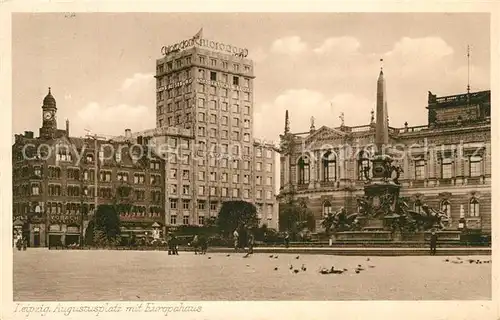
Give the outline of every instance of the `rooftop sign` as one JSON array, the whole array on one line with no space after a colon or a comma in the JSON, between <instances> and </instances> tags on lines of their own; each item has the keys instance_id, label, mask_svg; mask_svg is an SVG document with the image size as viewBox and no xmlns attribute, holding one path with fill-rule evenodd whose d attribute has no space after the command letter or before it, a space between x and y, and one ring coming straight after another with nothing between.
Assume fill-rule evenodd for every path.
<instances>
[{"instance_id":1,"label":"rooftop sign","mask_svg":"<svg viewBox=\"0 0 500 320\"><path fill-rule=\"evenodd\" d=\"M234 55L239 57L244 58L248 56L248 49L244 48L240 48L230 45L210 40L199 38L192 38L172 45L166 46L161 47L161 53L165 56L173 52L175 52L196 46L233 54Z\"/></svg>"}]
</instances>

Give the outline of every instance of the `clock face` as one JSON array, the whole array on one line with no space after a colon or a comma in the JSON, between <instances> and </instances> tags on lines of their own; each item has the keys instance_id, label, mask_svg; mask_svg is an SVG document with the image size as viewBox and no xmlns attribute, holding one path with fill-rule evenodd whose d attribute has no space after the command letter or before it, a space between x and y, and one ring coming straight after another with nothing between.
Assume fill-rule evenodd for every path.
<instances>
[{"instance_id":1,"label":"clock face","mask_svg":"<svg viewBox=\"0 0 500 320\"><path fill-rule=\"evenodd\" d=\"M44 112L44 116L43 114L45 120L50 120L52 117L52 113L50 112Z\"/></svg>"}]
</instances>

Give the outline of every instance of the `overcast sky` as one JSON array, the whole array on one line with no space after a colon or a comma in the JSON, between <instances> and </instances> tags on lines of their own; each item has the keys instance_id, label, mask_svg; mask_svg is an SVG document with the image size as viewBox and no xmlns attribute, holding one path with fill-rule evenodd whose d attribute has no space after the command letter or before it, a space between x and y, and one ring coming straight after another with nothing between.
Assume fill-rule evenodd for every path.
<instances>
[{"instance_id":1,"label":"overcast sky","mask_svg":"<svg viewBox=\"0 0 500 320\"><path fill-rule=\"evenodd\" d=\"M387 14L373 13L330 13L214 14L124 13L112 14L78 13L74 16L67 16L63 13L13 14L12 36L13 76L13 130L17 133L27 130L38 132L41 122L41 105L49 85L57 102L59 127L64 128L64 119L70 118L72 136L84 135L84 127L101 134L122 134L126 127L133 131L155 128L155 60L161 56L161 46L190 38L203 26L205 38L249 49L249 57L255 61L255 136L276 141L283 130L285 109L289 109L292 132L308 131L311 116L316 117L315 126L339 126L339 113L344 112L346 125L361 125L369 123L371 110L375 108L376 82L380 67L380 58L384 58L384 73L386 77L390 126L401 127L406 120L412 126L426 123L427 92L431 91L439 96L465 92L467 84L467 44L471 46L470 75L472 91L490 90L490 35L488 14L396 13Z\"/></svg>"}]
</instances>

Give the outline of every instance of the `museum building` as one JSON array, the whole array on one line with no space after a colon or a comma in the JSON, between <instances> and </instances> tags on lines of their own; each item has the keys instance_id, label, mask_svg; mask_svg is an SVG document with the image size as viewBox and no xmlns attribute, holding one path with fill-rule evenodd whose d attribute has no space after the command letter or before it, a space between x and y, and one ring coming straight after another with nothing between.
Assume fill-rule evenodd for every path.
<instances>
[{"instance_id":1,"label":"museum building","mask_svg":"<svg viewBox=\"0 0 500 320\"><path fill-rule=\"evenodd\" d=\"M446 229L455 230L464 228L491 235L491 147L490 90L439 97L429 91L427 108L428 120L427 125L409 126L406 121L403 127L388 127L390 145L396 146L399 156L395 157L395 165L403 169L398 178L401 188L401 195L414 211L421 211L424 204L432 208L444 211L448 217L445 222ZM313 120L309 132L291 133L290 120L294 118L287 111L285 117L285 128L281 138L280 196L281 203L289 196L302 199L313 213L316 221L316 232L322 231L321 222L325 216L344 207L348 213L358 212L356 200L364 194L364 186L370 177L368 168L371 164L376 128L373 110L371 120L367 125L330 127L324 126L316 130Z\"/></svg>"}]
</instances>

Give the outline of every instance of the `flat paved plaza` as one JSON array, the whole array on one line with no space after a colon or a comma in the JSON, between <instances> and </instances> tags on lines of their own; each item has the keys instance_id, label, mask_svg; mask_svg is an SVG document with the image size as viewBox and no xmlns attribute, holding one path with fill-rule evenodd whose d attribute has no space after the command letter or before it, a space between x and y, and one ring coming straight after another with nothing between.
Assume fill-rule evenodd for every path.
<instances>
[{"instance_id":1,"label":"flat paved plaza","mask_svg":"<svg viewBox=\"0 0 500 320\"><path fill-rule=\"evenodd\" d=\"M110 251L100 250L78 251L66 251L39 249L29 249L25 251L14 251L14 301L108 301L147 300L152 301L209 300L487 300L491 299L491 263L469 263L469 259L484 261L491 260L491 256L454 257L432 256L370 257L352 256L279 254L277 258L263 253L258 253L243 259L244 253L209 253L205 255L195 255L191 252L180 252L180 256L170 256L161 251ZM319 274L320 268L348 269L342 274ZM364 269L356 274L355 269L359 264ZM303 264L307 270L300 270Z\"/></svg>"}]
</instances>

